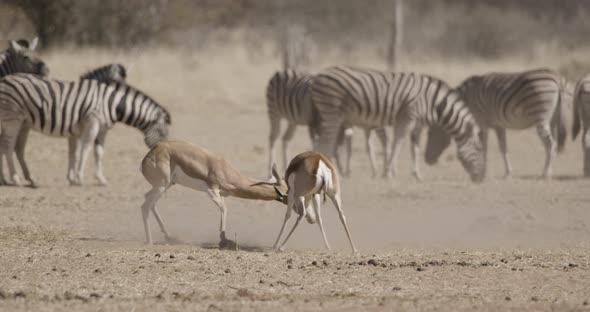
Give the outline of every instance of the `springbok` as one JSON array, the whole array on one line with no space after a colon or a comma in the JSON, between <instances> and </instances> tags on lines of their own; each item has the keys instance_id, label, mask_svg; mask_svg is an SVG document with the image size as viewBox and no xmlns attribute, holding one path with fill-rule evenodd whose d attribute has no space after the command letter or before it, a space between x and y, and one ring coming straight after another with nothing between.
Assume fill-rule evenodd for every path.
<instances>
[{"instance_id":1,"label":"springbok","mask_svg":"<svg viewBox=\"0 0 590 312\"><path fill-rule=\"evenodd\" d=\"M272 171L275 181L269 182L258 181L244 176L222 157L213 153L202 147L190 143L178 141L163 141L156 144L147 154L141 162L141 171L146 180L152 185L152 189L146 193L144 202L141 208L147 244L153 244L148 221L149 212L152 211L167 241L172 240L165 228L162 220L156 208L156 203L171 185L178 184L202 192L206 192L221 211L220 230L220 246L229 245L225 235L227 210L223 197L231 196L248 199L269 200L276 200L286 204L285 194L287 187L274 166Z\"/></svg>"},{"instance_id":2,"label":"springbok","mask_svg":"<svg viewBox=\"0 0 590 312\"><path fill-rule=\"evenodd\" d=\"M340 183L336 168L329 159L320 153L314 152L304 152L294 157L291 161L285 174L285 178L288 188L287 196L288 200L288 204L287 209L283 223L273 248L281 252L287 241L304 216L307 219L308 223L312 224L317 222L324 240L325 247L330 250L324 229L320 212L321 193L330 198L338 211L340 219L344 227L353 252L357 252L351 237L342 208ZM277 248L286 224L291 215L291 211L295 211L299 215L293 227L281 245ZM311 200L313 206L313 210L309 205Z\"/></svg>"}]
</instances>

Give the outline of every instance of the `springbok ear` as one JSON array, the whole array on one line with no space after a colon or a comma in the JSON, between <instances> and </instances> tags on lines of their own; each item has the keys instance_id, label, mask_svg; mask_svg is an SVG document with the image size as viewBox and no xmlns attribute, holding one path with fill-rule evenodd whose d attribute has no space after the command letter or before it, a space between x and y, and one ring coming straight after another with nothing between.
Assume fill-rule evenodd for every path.
<instances>
[{"instance_id":1,"label":"springbok ear","mask_svg":"<svg viewBox=\"0 0 590 312\"><path fill-rule=\"evenodd\" d=\"M271 169L272 173L276 183L280 183L281 179L281 178L278 172L276 163L273 163Z\"/></svg>"},{"instance_id":2,"label":"springbok ear","mask_svg":"<svg viewBox=\"0 0 590 312\"><path fill-rule=\"evenodd\" d=\"M37 48L38 41L38 37L34 37L32 41L30 43L29 48L31 51L35 50L36 46Z\"/></svg>"}]
</instances>

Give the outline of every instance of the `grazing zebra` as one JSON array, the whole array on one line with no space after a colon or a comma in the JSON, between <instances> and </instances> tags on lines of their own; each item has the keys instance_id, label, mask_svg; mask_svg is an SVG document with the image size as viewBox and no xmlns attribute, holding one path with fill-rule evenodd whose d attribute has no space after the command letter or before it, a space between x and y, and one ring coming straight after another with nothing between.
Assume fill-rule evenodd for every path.
<instances>
[{"instance_id":1,"label":"grazing zebra","mask_svg":"<svg viewBox=\"0 0 590 312\"><path fill-rule=\"evenodd\" d=\"M311 87L313 80L313 75L299 71L289 69L285 69L274 74L268 83L266 92L267 108L270 124L269 147L269 174L271 171L272 165L275 161L275 144L281 130L281 120L286 119L288 123L287 128L282 138L282 155L284 168L286 168L287 162L287 146L289 142L293 137L297 125L303 125L308 126L309 135L312 142L318 137L318 133L320 122L318 113L311 99ZM346 174L350 173L350 166L352 139L352 129L346 125L338 133L337 146L345 146L347 156L346 161L346 168L341 164L339 157L336 157L339 170ZM367 148L374 174L375 174L374 154L372 145L369 139L370 133L370 129L366 129L365 132L367 139ZM381 135L382 131L377 131L384 145L384 137Z\"/></svg>"},{"instance_id":2,"label":"grazing zebra","mask_svg":"<svg viewBox=\"0 0 590 312\"><path fill-rule=\"evenodd\" d=\"M317 146L325 155L334 155L336 131L344 123L366 127L384 127L392 124L394 131L393 143L386 163L395 174L398 149L408 133L412 132L412 154L414 161L414 175L420 176L417 170L417 159L418 149L417 134L423 125L439 124L457 141L459 159L474 182L482 181L485 175L485 161L482 150L479 127L458 93L441 80L429 76L412 73L398 73L366 70L342 66L335 66L327 69L317 75L312 86L312 98L320 113L322 122Z\"/></svg>"},{"instance_id":3,"label":"grazing zebra","mask_svg":"<svg viewBox=\"0 0 590 312\"><path fill-rule=\"evenodd\" d=\"M0 53L0 78L4 77L11 74L20 73L30 73L44 76L48 74L49 70L45 63L37 57L34 51L39 40L35 37L30 43L26 40L23 39L10 41L9 48L6 50Z\"/></svg>"},{"instance_id":4,"label":"grazing zebra","mask_svg":"<svg viewBox=\"0 0 590 312\"><path fill-rule=\"evenodd\" d=\"M67 82L26 74L15 74L0 81L0 123L2 127L0 138L0 157L6 157L13 184L21 184L14 169L12 155L22 123L26 123L32 128L47 135L62 137L76 137L77 150L73 177L68 177L73 184L81 184L86 161L91 143L104 137L107 131L117 122L123 122L144 132L144 142L150 147L156 143L167 138L170 115L166 109L137 89L121 83L105 83L94 80L83 79L76 82ZM28 176L29 182L34 183ZM4 179L3 173L0 177Z\"/></svg>"},{"instance_id":5,"label":"grazing zebra","mask_svg":"<svg viewBox=\"0 0 590 312\"><path fill-rule=\"evenodd\" d=\"M590 177L590 74L586 74L576 85L574 96L572 138L575 139L580 132L581 129L582 131L581 141L582 140L584 177Z\"/></svg>"},{"instance_id":6,"label":"grazing zebra","mask_svg":"<svg viewBox=\"0 0 590 312\"><path fill-rule=\"evenodd\" d=\"M487 156L487 131L490 127L495 130L498 140L505 167L505 177L510 177L512 169L507 152L506 129L525 129L535 126L538 134L545 148L546 153L543 176L549 178L552 174L552 162L556 147L554 133L557 137L558 150L563 150L566 134L564 127L563 114L553 114L561 111L560 103L562 78L551 70L539 69L517 73L491 73L479 76L473 76L463 81L457 89L466 103L482 129L484 152ZM425 159L427 163L434 163L449 144L449 140L442 138L446 134L432 130L429 134Z\"/></svg>"}]
</instances>

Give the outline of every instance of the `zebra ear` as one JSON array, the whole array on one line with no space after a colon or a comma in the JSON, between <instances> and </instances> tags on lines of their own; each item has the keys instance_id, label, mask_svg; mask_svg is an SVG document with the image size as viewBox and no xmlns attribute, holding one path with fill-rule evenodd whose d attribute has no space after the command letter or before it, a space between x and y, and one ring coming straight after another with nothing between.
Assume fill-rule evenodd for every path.
<instances>
[{"instance_id":1,"label":"zebra ear","mask_svg":"<svg viewBox=\"0 0 590 312\"><path fill-rule=\"evenodd\" d=\"M29 49L32 51L34 51L37 46L38 42L38 37L34 37L32 41L31 41L29 45Z\"/></svg>"},{"instance_id":2,"label":"zebra ear","mask_svg":"<svg viewBox=\"0 0 590 312\"><path fill-rule=\"evenodd\" d=\"M17 41L13 40L11 40L10 43L10 49L11 49L16 52L18 52L22 50L23 48Z\"/></svg>"}]
</instances>

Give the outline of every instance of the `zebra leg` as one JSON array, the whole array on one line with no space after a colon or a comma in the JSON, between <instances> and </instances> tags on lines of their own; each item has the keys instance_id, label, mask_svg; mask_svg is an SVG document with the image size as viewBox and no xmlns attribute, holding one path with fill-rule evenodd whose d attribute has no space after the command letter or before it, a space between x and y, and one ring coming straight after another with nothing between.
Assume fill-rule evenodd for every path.
<instances>
[{"instance_id":1,"label":"zebra leg","mask_svg":"<svg viewBox=\"0 0 590 312\"><path fill-rule=\"evenodd\" d=\"M280 133L281 123L280 125L280 120L281 119L270 116L270 123L269 146L269 162L268 166L269 170L269 177L272 177L272 166L275 162L274 158L275 154L275 146L276 140L277 140Z\"/></svg>"},{"instance_id":2,"label":"zebra leg","mask_svg":"<svg viewBox=\"0 0 590 312\"><path fill-rule=\"evenodd\" d=\"M551 130L549 124L537 125L537 132L541 140L544 145L546 153L546 157L543 172L543 178L550 179L552 175L552 161L555 154L556 145L554 140L551 135Z\"/></svg>"},{"instance_id":3,"label":"zebra leg","mask_svg":"<svg viewBox=\"0 0 590 312\"><path fill-rule=\"evenodd\" d=\"M590 177L590 128L589 126L586 122L583 127L582 145L583 149L584 165L584 176L586 177Z\"/></svg>"},{"instance_id":4,"label":"zebra leg","mask_svg":"<svg viewBox=\"0 0 590 312\"><path fill-rule=\"evenodd\" d=\"M11 182L16 186L21 186L20 179L15 169L13 156L18 135L23 121L18 119L13 119L11 120L6 120L2 121L1 126L2 132L0 135L0 157L6 158L9 174L12 180Z\"/></svg>"},{"instance_id":5,"label":"zebra leg","mask_svg":"<svg viewBox=\"0 0 590 312\"><path fill-rule=\"evenodd\" d=\"M343 176L348 176L350 173L350 163L352 152L352 138L353 132L352 127L342 126L339 131L337 139L336 147L335 152L336 163L339 170ZM346 153L345 158L346 156L346 165L342 164L340 150L343 146Z\"/></svg>"},{"instance_id":6,"label":"zebra leg","mask_svg":"<svg viewBox=\"0 0 590 312\"><path fill-rule=\"evenodd\" d=\"M75 171L76 162L79 152L78 147L79 149L78 142L79 138L73 135L68 138L68 168L67 179L71 185L76 185L76 169Z\"/></svg>"},{"instance_id":7,"label":"zebra leg","mask_svg":"<svg viewBox=\"0 0 590 312\"><path fill-rule=\"evenodd\" d=\"M384 173L384 178L397 177L397 160L399 153L409 129L412 128L412 122L407 122L403 123L399 122L395 127L394 132L394 136L388 163L389 167Z\"/></svg>"},{"instance_id":8,"label":"zebra leg","mask_svg":"<svg viewBox=\"0 0 590 312\"><path fill-rule=\"evenodd\" d=\"M390 135L387 128L385 127L381 127L383 128L379 128L375 129L375 131L379 140L381 144L384 157L384 162L383 166L385 170L385 163L387 160L389 146L388 145ZM377 173L375 168L373 177L376 177ZM374 150L373 153L374 155Z\"/></svg>"},{"instance_id":9,"label":"zebra leg","mask_svg":"<svg viewBox=\"0 0 590 312\"><path fill-rule=\"evenodd\" d=\"M288 163L287 149L289 141L293 138L296 127L296 123L289 122L287 129L284 134L282 138L282 150L283 164L283 168L287 169Z\"/></svg>"},{"instance_id":10,"label":"zebra leg","mask_svg":"<svg viewBox=\"0 0 590 312\"><path fill-rule=\"evenodd\" d=\"M17 159L22 169L25 179L30 183L30 187L35 188L37 187L31 175L28 167L24 157L25 149L30 129L30 124L25 121L21 126L16 144L16 151Z\"/></svg>"},{"instance_id":11,"label":"zebra leg","mask_svg":"<svg viewBox=\"0 0 590 312\"><path fill-rule=\"evenodd\" d=\"M370 128L365 128L364 130L365 138L366 150L369 157L369 159L372 171L372 177L375 178L377 174L376 171L377 171L376 166L374 151L374 148L371 139L371 135L372 129Z\"/></svg>"},{"instance_id":12,"label":"zebra leg","mask_svg":"<svg viewBox=\"0 0 590 312\"><path fill-rule=\"evenodd\" d=\"M420 150L419 146L420 136L422 130L422 126L416 126L410 135L411 145L411 155L413 163L413 170L412 174L416 179L417 181L422 182L423 180L420 171L419 172L418 158L420 154Z\"/></svg>"},{"instance_id":13,"label":"zebra leg","mask_svg":"<svg viewBox=\"0 0 590 312\"><path fill-rule=\"evenodd\" d=\"M76 182L81 185L83 181L83 177L84 171L85 166L91 146L95 141L98 134L100 128L99 121L95 118L90 118L85 121L82 127L82 132L78 143L80 144L80 153L78 156L77 167L77 171Z\"/></svg>"},{"instance_id":14,"label":"zebra leg","mask_svg":"<svg viewBox=\"0 0 590 312\"><path fill-rule=\"evenodd\" d=\"M103 165L104 145L106 137L106 130L102 130L104 131L100 131L96 138L94 148L94 152L96 164L96 172L95 176L98 181L98 185L105 186L109 183L108 182L103 173Z\"/></svg>"},{"instance_id":15,"label":"zebra leg","mask_svg":"<svg viewBox=\"0 0 590 312\"><path fill-rule=\"evenodd\" d=\"M504 178L510 178L512 173L512 168L508 155L507 150L507 146L506 129L502 128L495 128L495 130L497 137L500 151L502 155L505 167L505 173Z\"/></svg>"}]
</instances>

